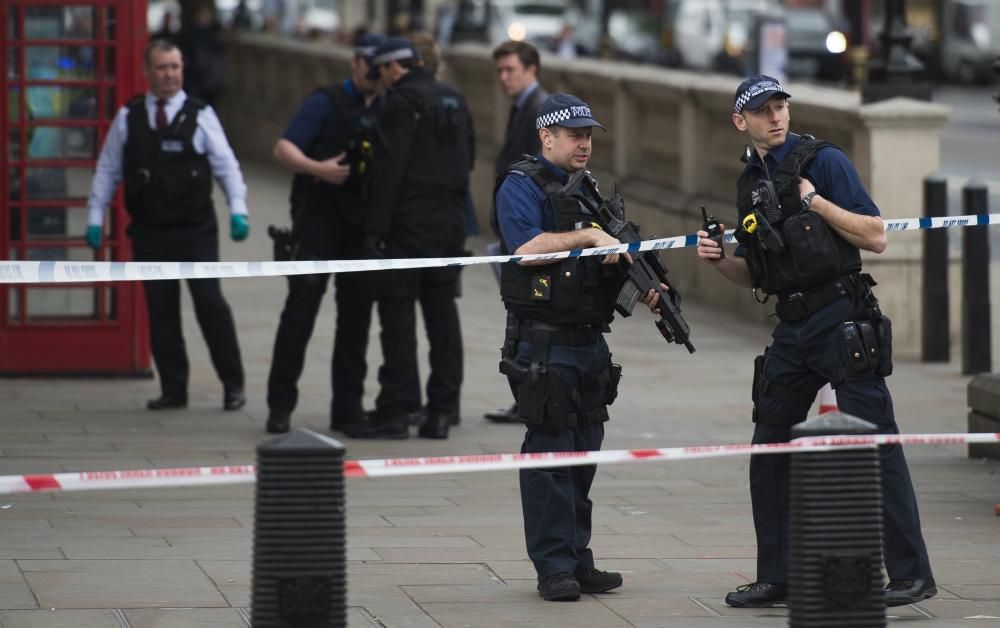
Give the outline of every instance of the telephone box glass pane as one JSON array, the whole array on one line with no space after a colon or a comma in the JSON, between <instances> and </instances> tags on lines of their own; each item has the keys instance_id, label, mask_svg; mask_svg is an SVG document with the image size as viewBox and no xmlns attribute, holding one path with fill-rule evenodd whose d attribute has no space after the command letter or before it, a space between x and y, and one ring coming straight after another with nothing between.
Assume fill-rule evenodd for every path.
<instances>
[{"instance_id":1,"label":"telephone box glass pane","mask_svg":"<svg viewBox=\"0 0 1000 628\"><path fill-rule=\"evenodd\" d=\"M28 199L75 198L87 198L89 194L91 181L93 174L93 168L71 167L64 168L52 167L27 168L26 185Z\"/></svg>"},{"instance_id":2,"label":"telephone box glass pane","mask_svg":"<svg viewBox=\"0 0 1000 628\"><path fill-rule=\"evenodd\" d=\"M96 49L91 46L27 46L25 54L28 78L35 80L96 80Z\"/></svg>"},{"instance_id":3,"label":"telephone box glass pane","mask_svg":"<svg viewBox=\"0 0 1000 628\"><path fill-rule=\"evenodd\" d=\"M97 300L100 296L97 288L91 286L47 288L49 287L30 288L26 289L26 312L28 320L36 322L57 319L76 319L91 320L97 318Z\"/></svg>"},{"instance_id":4,"label":"telephone box glass pane","mask_svg":"<svg viewBox=\"0 0 1000 628\"><path fill-rule=\"evenodd\" d=\"M84 207L51 207L47 208L28 208L27 237L29 241L63 240L70 238L83 238L86 232L88 210Z\"/></svg>"},{"instance_id":5,"label":"telephone box glass pane","mask_svg":"<svg viewBox=\"0 0 1000 628\"><path fill-rule=\"evenodd\" d=\"M7 59L7 80L12 82L20 80L20 70L21 66L20 59L20 49L10 47L6 49Z\"/></svg>"},{"instance_id":6,"label":"telephone box glass pane","mask_svg":"<svg viewBox=\"0 0 1000 628\"><path fill-rule=\"evenodd\" d=\"M97 88L89 87L49 86L32 86L27 89L29 109L32 118L36 120L57 119L95 119L97 112Z\"/></svg>"},{"instance_id":7,"label":"telephone box glass pane","mask_svg":"<svg viewBox=\"0 0 1000 628\"><path fill-rule=\"evenodd\" d=\"M97 159L97 129L90 127L38 127L34 140L29 147L28 157L32 159L54 159L58 158Z\"/></svg>"},{"instance_id":8,"label":"telephone box glass pane","mask_svg":"<svg viewBox=\"0 0 1000 628\"><path fill-rule=\"evenodd\" d=\"M25 32L27 38L38 39L95 39L96 7L84 6L26 6L25 11Z\"/></svg>"}]
</instances>

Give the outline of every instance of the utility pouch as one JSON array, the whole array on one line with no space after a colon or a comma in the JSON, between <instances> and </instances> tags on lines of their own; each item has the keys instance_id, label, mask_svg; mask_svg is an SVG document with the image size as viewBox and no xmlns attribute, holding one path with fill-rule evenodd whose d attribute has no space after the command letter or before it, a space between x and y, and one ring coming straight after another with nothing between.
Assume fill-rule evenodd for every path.
<instances>
[{"instance_id":1,"label":"utility pouch","mask_svg":"<svg viewBox=\"0 0 1000 628\"><path fill-rule=\"evenodd\" d=\"M802 211L784 220L782 228L797 275L796 280L808 286L837 276L841 265L839 251L830 228L820 215L811 211Z\"/></svg>"},{"instance_id":2,"label":"utility pouch","mask_svg":"<svg viewBox=\"0 0 1000 628\"><path fill-rule=\"evenodd\" d=\"M831 385L835 388L844 382L858 380L872 372L871 364L866 346L858 327L854 321L847 321L841 324L838 341L840 345L841 363L831 379Z\"/></svg>"},{"instance_id":3,"label":"utility pouch","mask_svg":"<svg viewBox=\"0 0 1000 628\"><path fill-rule=\"evenodd\" d=\"M622 376L622 369L621 365L611 362L607 371L608 377L608 381L604 401L604 405L611 405L617 397L619 384Z\"/></svg>"},{"instance_id":4,"label":"utility pouch","mask_svg":"<svg viewBox=\"0 0 1000 628\"><path fill-rule=\"evenodd\" d=\"M890 317L882 315L872 321L880 358L876 373L880 377L887 377L892 374L893 370L892 353L892 329Z\"/></svg>"},{"instance_id":5,"label":"utility pouch","mask_svg":"<svg viewBox=\"0 0 1000 628\"><path fill-rule=\"evenodd\" d=\"M523 377L517 387L518 415L525 424L531 426L540 426L546 423L546 412L547 384L548 374L545 368L530 371L526 368L520 368L523 372ZM507 375L516 381L516 376ZM506 360L500 364L503 367Z\"/></svg>"},{"instance_id":6,"label":"utility pouch","mask_svg":"<svg viewBox=\"0 0 1000 628\"><path fill-rule=\"evenodd\" d=\"M869 370L876 373L880 362L880 349L872 323L866 320L862 320L855 323L865 349L869 360Z\"/></svg>"}]
</instances>

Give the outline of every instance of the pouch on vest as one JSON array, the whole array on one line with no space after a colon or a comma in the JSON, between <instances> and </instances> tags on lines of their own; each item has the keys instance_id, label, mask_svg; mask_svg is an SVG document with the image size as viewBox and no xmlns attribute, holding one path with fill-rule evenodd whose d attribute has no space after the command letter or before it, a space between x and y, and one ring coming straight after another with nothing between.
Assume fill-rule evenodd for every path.
<instances>
[{"instance_id":1,"label":"pouch on vest","mask_svg":"<svg viewBox=\"0 0 1000 628\"><path fill-rule=\"evenodd\" d=\"M604 405L611 405L617 398L619 385L622 375L622 369L621 365L611 362L607 371L607 385L605 390Z\"/></svg>"},{"instance_id":2,"label":"pouch on vest","mask_svg":"<svg viewBox=\"0 0 1000 628\"><path fill-rule=\"evenodd\" d=\"M892 333L891 320L885 314L873 319L872 324L878 345L879 355L879 363L875 373L881 377L887 377L892 374L893 370L892 353Z\"/></svg>"},{"instance_id":3,"label":"pouch on vest","mask_svg":"<svg viewBox=\"0 0 1000 628\"><path fill-rule=\"evenodd\" d=\"M793 263L798 274L797 282L807 285L820 282L838 275L841 262L839 251L834 241L831 229L820 215L811 211L803 211L786 219L782 227L786 243L790 250Z\"/></svg>"}]
</instances>

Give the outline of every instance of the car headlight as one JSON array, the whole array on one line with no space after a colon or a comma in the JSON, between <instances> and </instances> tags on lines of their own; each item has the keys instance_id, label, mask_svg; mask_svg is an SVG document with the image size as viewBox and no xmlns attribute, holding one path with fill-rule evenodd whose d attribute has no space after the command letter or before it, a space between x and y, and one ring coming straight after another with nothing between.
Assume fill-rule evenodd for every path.
<instances>
[{"instance_id":1,"label":"car headlight","mask_svg":"<svg viewBox=\"0 0 1000 628\"><path fill-rule=\"evenodd\" d=\"M513 22L508 26L507 34L509 39L515 41L520 41L524 40L526 33L525 25L521 22Z\"/></svg>"},{"instance_id":2,"label":"car headlight","mask_svg":"<svg viewBox=\"0 0 1000 628\"><path fill-rule=\"evenodd\" d=\"M845 35L838 31L833 31L827 34L825 43L828 51L833 54L839 54L845 52L847 48L847 39Z\"/></svg>"}]
</instances>

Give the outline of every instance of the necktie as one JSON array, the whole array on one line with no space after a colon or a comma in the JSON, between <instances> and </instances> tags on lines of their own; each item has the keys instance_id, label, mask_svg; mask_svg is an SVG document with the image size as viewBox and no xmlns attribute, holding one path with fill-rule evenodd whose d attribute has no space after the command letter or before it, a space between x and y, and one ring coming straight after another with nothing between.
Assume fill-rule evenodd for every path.
<instances>
[{"instance_id":1,"label":"necktie","mask_svg":"<svg viewBox=\"0 0 1000 628\"><path fill-rule=\"evenodd\" d=\"M510 109L507 123L506 134L510 133L513 122L517 114L518 110L517 105L512 105Z\"/></svg>"},{"instance_id":2,"label":"necktie","mask_svg":"<svg viewBox=\"0 0 1000 628\"><path fill-rule=\"evenodd\" d=\"M166 129L168 124L165 109L166 100L162 99L158 99L156 102L156 106L155 121L157 130L161 130Z\"/></svg>"}]
</instances>

